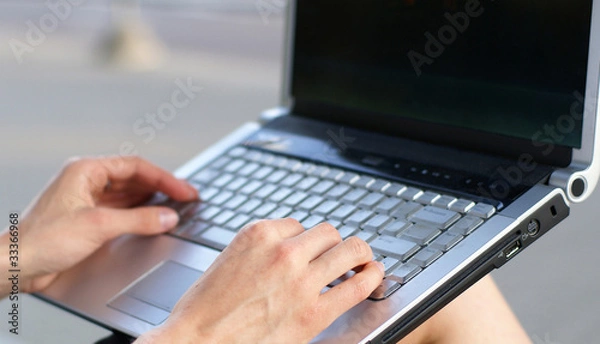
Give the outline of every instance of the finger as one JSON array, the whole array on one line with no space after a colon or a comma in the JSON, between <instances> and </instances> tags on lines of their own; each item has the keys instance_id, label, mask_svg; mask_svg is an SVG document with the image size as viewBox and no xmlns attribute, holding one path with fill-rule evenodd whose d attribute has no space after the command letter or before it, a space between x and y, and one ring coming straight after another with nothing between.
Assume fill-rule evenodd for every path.
<instances>
[{"instance_id":1,"label":"finger","mask_svg":"<svg viewBox=\"0 0 600 344\"><path fill-rule=\"evenodd\" d=\"M293 238L291 240L302 247L303 257L308 261L312 261L324 253L342 242L342 238L336 228L327 223L321 223L313 228L303 232L299 235Z\"/></svg>"},{"instance_id":2,"label":"finger","mask_svg":"<svg viewBox=\"0 0 600 344\"><path fill-rule=\"evenodd\" d=\"M305 232L304 228L297 220L290 218L282 218L284 219L263 220L259 220L248 224L243 228L250 227L255 227L259 231L263 230L276 235L280 239L285 239L295 237Z\"/></svg>"},{"instance_id":3,"label":"finger","mask_svg":"<svg viewBox=\"0 0 600 344\"><path fill-rule=\"evenodd\" d=\"M324 286L350 270L358 266L364 265L373 260L373 254L369 245L362 240L356 237L350 237L329 250L316 259L311 264L311 268L316 270L315 277L319 279L317 283Z\"/></svg>"},{"instance_id":4,"label":"finger","mask_svg":"<svg viewBox=\"0 0 600 344\"><path fill-rule=\"evenodd\" d=\"M190 201L198 198L198 194L195 188L185 181L177 179L170 173L138 157L113 157L104 159L83 160L73 163L70 168L77 173L83 173L88 177L92 195L101 195L105 192L105 187L111 183L127 182L132 183L138 183L148 191L153 192L159 191L164 193L177 201Z\"/></svg>"},{"instance_id":5,"label":"finger","mask_svg":"<svg viewBox=\"0 0 600 344\"><path fill-rule=\"evenodd\" d=\"M332 322L348 310L366 299L382 282L384 275L384 267L380 262L372 261L363 267L362 271L357 273L350 278L320 295L320 302L322 302L322 309L327 309L328 323Z\"/></svg>"},{"instance_id":6,"label":"finger","mask_svg":"<svg viewBox=\"0 0 600 344\"><path fill-rule=\"evenodd\" d=\"M129 208L140 205L146 202L151 199L152 195L147 193L140 194L118 193L120 194L115 194L105 195L99 202L98 200L97 206L103 207L116 208Z\"/></svg>"},{"instance_id":7,"label":"finger","mask_svg":"<svg viewBox=\"0 0 600 344\"><path fill-rule=\"evenodd\" d=\"M177 213L172 209L165 207L144 207L129 209L115 209L98 207L89 209L79 215L79 227L86 228L98 234L104 240L109 240L124 234L130 234L151 235L163 233L175 227L179 220Z\"/></svg>"}]
</instances>

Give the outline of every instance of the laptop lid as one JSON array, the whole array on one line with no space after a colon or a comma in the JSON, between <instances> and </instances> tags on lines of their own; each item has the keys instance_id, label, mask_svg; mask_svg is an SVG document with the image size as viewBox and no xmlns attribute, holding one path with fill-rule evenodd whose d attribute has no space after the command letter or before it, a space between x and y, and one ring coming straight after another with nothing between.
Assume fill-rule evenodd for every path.
<instances>
[{"instance_id":1,"label":"laptop lid","mask_svg":"<svg viewBox=\"0 0 600 344\"><path fill-rule=\"evenodd\" d=\"M573 152L581 149L586 143L583 135L584 123L595 124L595 112L592 119L583 118L584 104L597 83L597 68L590 68L598 56L589 48L592 37L592 0L559 1L535 0L525 2L517 0L490 1L462 0L391 0L387 1L329 0L318 1L298 0L295 4L291 55L290 90L295 115L315 118L393 135L517 158L525 153L530 154L536 162L565 167L572 162ZM590 80L590 69L596 72L594 80Z\"/></svg>"}]
</instances>

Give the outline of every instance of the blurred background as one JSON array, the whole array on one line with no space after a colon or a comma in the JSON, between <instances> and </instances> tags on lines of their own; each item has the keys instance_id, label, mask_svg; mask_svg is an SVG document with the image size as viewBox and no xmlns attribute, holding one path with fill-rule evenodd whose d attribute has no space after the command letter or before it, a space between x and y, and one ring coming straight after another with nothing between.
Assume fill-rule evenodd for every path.
<instances>
[{"instance_id":1,"label":"blurred background","mask_svg":"<svg viewBox=\"0 0 600 344\"><path fill-rule=\"evenodd\" d=\"M134 146L140 155L171 171L244 122L255 120L263 110L278 104L281 79L285 0L182 0L114 1L52 0L48 2L0 0L0 215L22 210L60 168L68 156L117 154L124 141ZM600 290L600 275L597 263L597 246L600 242L599 217L596 208L600 201L598 192L585 204L574 207L570 218L494 275L535 344L597 343L596 325L599 321L600 300L595 293ZM9 306L6 300L0 302L0 343L92 343L108 334L106 330L28 296L21 303L22 312L20 336L10 335L4 318ZM189 80L203 90L150 140L136 132L135 124L169 100L179 81L185 83Z\"/></svg>"}]
</instances>

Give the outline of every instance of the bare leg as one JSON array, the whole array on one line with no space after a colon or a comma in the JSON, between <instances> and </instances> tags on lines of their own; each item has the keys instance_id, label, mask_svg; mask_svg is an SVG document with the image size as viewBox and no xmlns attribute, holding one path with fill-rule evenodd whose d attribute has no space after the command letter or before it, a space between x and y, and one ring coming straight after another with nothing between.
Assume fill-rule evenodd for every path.
<instances>
[{"instance_id":1,"label":"bare leg","mask_svg":"<svg viewBox=\"0 0 600 344\"><path fill-rule=\"evenodd\" d=\"M435 344L461 344L465 343L474 344L502 344L506 343L521 344L531 344L530 340L490 276L486 276L481 280L453 301L405 338L397 344L413 344L417 343L424 344L428 343Z\"/></svg>"}]
</instances>

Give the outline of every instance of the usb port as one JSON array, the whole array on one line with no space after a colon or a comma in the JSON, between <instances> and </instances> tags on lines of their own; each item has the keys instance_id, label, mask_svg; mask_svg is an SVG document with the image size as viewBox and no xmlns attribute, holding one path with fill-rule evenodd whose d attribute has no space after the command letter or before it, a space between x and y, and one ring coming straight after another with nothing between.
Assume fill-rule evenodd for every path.
<instances>
[{"instance_id":1,"label":"usb port","mask_svg":"<svg viewBox=\"0 0 600 344\"><path fill-rule=\"evenodd\" d=\"M522 246L522 244L520 240L518 240L512 244L506 248L505 248L503 252L506 259L507 260L511 259L514 255L518 253Z\"/></svg>"}]
</instances>

